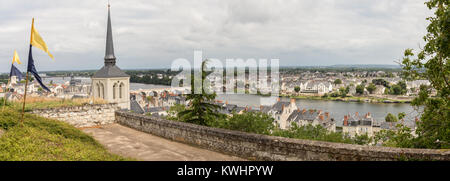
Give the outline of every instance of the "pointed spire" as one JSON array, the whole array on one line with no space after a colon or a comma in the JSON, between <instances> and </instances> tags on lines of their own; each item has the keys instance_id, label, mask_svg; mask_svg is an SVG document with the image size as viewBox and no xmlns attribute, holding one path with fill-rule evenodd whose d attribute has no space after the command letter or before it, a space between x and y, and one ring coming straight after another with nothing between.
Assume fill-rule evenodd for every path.
<instances>
[{"instance_id":1,"label":"pointed spire","mask_svg":"<svg viewBox=\"0 0 450 181\"><path fill-rule=\"evenodd\" d=\"M116 61L116 58L114 54L114 50L113 41L111 24L110 11L110 5L108 2L108 14L107 31L106 44L105 59L104 57L105 62L105 66L111 65L115 65Z\"/></svg>"}]
</instances>

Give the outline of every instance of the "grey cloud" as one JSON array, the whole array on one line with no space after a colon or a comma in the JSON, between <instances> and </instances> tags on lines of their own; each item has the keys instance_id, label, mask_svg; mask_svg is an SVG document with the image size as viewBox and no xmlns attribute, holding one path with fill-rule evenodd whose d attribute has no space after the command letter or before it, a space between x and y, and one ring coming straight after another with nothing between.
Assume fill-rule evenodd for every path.
<instances>
[{"instance_id":1,"label":"grey cloud","mask_svg":"<svg viewBox=\"0 0 450 181\"><path fill-rule=\"evenodd\" d=\"M383 0L320 0L314 1L286 0L139 0L119 1L111 0L113 31L116 54L119 66L126 69L133 68L152 68L169 67L172 60L179 58L193 59L193 50L204 50L204 57L224 59L229 58L280 58L281 65L298 65L362 63L374 63L391 64L400 57L404 48L416 48L418 44L423 44L421 37L425 34L427 22L425 18L431 15L421 0L405 0L401 1ZM106 1L78 0L57 1L53 0L0 0L0 65L8 65L16 48L23 62L26 62L28 47L31 18L36 17L36 26L55 57L55 61L50 60L41 50L33 50L39 70L99 69L103 62L106 25ZM0 72L9 71L9 66L0 66ZM25 71L25 64L18 67Z\"/></svg>"}]
</instances>

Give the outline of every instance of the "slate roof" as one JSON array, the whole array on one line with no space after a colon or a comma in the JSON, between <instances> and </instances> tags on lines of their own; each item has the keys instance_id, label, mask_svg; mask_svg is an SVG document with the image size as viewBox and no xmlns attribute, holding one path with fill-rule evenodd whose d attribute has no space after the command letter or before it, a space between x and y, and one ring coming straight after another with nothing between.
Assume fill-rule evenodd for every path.
<instances>
[{"instance_id":1,"label":"slate roof","mask_svg":"<svg viewBox=\"0 0 450 181\"><path fill-rule=\"evenodd\" d=\"M139 114L143 114L144 112L144 110L135 99L131 99L130 102L130 110L134 112Z\"/></svg>"},{"instance_id":2,"label":"slate roof","mask_svg":"<svg viewBox=\"0 0 450 181\"><path fill-rule=\"evenodd\" d=\"M283 104L285 107L288 107L290 103L291 102L279 101L277 102L272 106L271 110L276 111L274 112L281 113L282 111Z\"/></svg>"},{"instance_id":3,"label":"slate roof","mask_svg":"<svg viewBox=\"0 0 450 181\"><path fill-rule=\"evenodd\" d=\"M105 78L122 77L130 77L129 75L124 72L118 67L115 65L105 65L98 71L94 74L92 78Z\"/></svg>"}]
</instances>

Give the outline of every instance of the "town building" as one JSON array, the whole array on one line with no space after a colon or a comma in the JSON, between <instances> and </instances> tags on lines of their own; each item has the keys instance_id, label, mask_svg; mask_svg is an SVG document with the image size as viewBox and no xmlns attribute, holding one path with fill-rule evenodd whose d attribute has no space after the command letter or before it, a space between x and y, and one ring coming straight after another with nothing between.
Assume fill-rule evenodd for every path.
<instances>
[{"instance_id":1,"label":"town building","mask_svg":"<svg viewBox=\"0 0 450 181\"><path fill-rule=\"evenodd\" d=\"M371 117L371 113L370 112L365 115L362 117L360 117L358 112L357 112L353 115L345 115L343 121L342 131L344 134L348 134L349 136L354 137L358 135L363 135L367 134L370 137L374 136L375 133L380 131L381 129L380 125Z\"/></svg>"}]
</instances>

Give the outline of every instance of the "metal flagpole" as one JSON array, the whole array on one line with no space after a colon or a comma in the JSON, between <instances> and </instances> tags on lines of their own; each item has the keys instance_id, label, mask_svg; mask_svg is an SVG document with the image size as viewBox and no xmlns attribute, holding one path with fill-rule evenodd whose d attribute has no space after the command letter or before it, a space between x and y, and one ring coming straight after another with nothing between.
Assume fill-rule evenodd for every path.
<instances>
[{"instance_id":1,"label":"metal flagpole","mask_svg":"<svg viewBox=\"0 0 450 181\"><path fill-rule=\"evenodd\" d=\"M24 117L25 105L26 101L27 91L28 82L29 76L28 78L29 74L27 70L26 79L25 90L24 94L24 98L23 105L22 114L21 123L23 123Z\"/></svg>"},{"instance_id":2,"label":"metal flagpole","mask_svg":"<svg viewBox=\"0 0 450 181\"><path fill-rule=\"evenodd\" d=\"M27 67L26 80L24 96L23 106L22 113L21 123L23 124L24 118L24 114L26 102L27 88L28 86L29 72ZM30 39L30 49L32 48L31 43L32 45L33 35L33 31L34 21L34 17L32 20L32 25ZM28 63L29 65L29 62Z\"/></svg>"}]
</instances>

